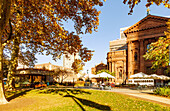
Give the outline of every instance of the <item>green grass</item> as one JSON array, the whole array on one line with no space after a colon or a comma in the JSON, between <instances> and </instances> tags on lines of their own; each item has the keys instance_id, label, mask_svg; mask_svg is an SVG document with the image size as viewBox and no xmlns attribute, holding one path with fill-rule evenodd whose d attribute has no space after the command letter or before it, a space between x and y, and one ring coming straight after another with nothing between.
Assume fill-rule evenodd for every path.
<instances>
[{"instance_id":1,"label":"green grass","mask_svg":"<svg viewBox=\"0 0 170 111\"><path fill-rule=\"evenodd\" d=\"M115 93L111 92L92 90L71 89L65 89L57 88L55 89L42 89L44 90L37 89L33 90L21 91L17 93L18 97L13 95L15 93L9 93L8 91L8 98L12 98L11 100L11 104L16 104L15 105L13 105L16 107L11 108L9 103L8 105L7 103L8 107L5 105L1 106L0 104L0 109L4 109L7 108L7 110L14 111L65 111L97 111L102 110L111 111L109 110L116 111L170 111L169 107L164 106L154 103L149 102L135 98L130 97L128 96ZM13 103L14 100L23 102L20 105L19 102L15 102ZM22 96L18 95L21 94ZM17 104L14 103L18 103L19 104Z\"/></svg>"}]
</instances>

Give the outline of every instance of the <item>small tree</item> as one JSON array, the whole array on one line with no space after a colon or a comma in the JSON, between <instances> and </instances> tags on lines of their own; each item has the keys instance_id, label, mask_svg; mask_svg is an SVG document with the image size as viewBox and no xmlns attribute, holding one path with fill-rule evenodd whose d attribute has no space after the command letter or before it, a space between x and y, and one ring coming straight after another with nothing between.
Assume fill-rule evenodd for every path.
<instances>
[{"instance_id":1,"label":"small tree","mask_svg":"<svg viewBox=\"0 0 170 111\"><path fill-rule=\"evenodd\" d=\"M72 72L68 70L64 69L63 69L57 68L59 69L54 70L53 77L56 82L58 78L59 80L59 81L62 85L63 82Z\"/></svg>"},{"instance_id":2,"label":"small tree","mask_svg":"<svg viewBox=\"0 0 170 111\"><path fill-rule=\"evenodd\" d=\"M72 64L72 67L73 71L77 74L81 71L83 70L84 63L81 61L83 60L77 59L76 58Z\"/></svg>"}]
</instances>

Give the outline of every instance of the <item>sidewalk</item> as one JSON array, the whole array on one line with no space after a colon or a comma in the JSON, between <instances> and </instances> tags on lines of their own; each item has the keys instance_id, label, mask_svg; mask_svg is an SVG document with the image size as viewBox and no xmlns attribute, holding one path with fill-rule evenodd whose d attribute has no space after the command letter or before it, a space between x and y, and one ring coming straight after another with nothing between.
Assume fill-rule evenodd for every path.
<instances>
[{"instance_id":1,"label":"sidewalk","mask_svg":"<svg viewBox=\"0 0 170 111\"><path fill-rule=\"evenodd\" d=\"M170 99L168 98L158 96L152 95L150 94L154 92L150 90L134 90L126 88L116 88L111 90L106 90L108 91L120 93L132 96L139 98L145 99L148 100L159 103L169 106L170 106Z\"/></svg>"}]
</instances>

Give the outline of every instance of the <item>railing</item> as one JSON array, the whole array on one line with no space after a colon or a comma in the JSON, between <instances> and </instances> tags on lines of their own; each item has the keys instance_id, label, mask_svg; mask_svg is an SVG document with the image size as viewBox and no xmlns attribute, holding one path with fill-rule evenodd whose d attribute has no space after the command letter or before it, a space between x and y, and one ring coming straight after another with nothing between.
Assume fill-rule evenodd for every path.
<instances>
[{"instance_id":1,"label":"railing","mask_svg":"<svg viewBox=\"0 0 170 111\"><path fill-rule=\"evenodd\" d=\"M128 80L129 84L136 84L137 86L137 84L141 85L154 86L154 79L130 79Z\"/></svg>"}]
</instances>

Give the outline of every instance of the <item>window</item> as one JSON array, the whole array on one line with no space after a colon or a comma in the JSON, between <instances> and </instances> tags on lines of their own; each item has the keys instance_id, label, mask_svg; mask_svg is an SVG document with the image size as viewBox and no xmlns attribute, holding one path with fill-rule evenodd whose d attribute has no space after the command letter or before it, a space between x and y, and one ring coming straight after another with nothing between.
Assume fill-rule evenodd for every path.
<instances>
[{"instance_id":1,"label":"window","mask_svg":"<svg viewBox=\"0 0 170 111\"><path fill-rule=\"evenodd\" d=\"M150 43L148 43L147 46L147 53L150 47Z\"/></svg>"},{"instance_id":2,"label":"window","mask_svg":"<svg viewBox=\"0 0 170 111\"><path fill-rule=\"evenodd\" d=\"M137 53L136 51L134 57L135 61L137 61Z\"/></svg>"},{"instance_id":3,"label":"window","mask_svg":"<svg viewBox=\"0 0 170 111\"><path fill-rule=\"evenodd\" d=\"M120 70L119 74L119 78L122 78L122 70Z\"/></svg>"},{"instance_id":4,"label":"window","mask_svg":"<svg viewBox=\"0 0 170 111\"><path fill-rule=\"evenodd\" d=\"M134 70L134 74L138 73L138 70Z\"/></svg>"}]
</instances>

